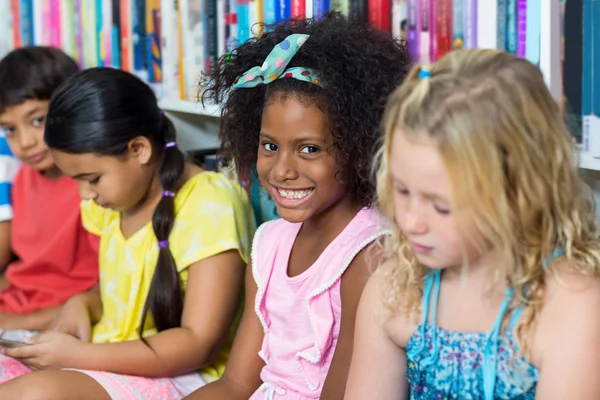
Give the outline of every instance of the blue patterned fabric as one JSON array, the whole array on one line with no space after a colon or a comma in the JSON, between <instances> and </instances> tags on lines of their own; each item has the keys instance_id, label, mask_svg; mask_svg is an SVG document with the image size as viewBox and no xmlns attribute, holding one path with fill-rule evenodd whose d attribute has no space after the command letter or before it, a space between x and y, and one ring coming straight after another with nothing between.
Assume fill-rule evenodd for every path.
<instances>
[{"instance_id":1,"label":"blue patterned fabric","mask_svg":"<svg viewBox=\"0 0 600 400\"><path fill-rule=\"evenodd\" d=\"M440 287L441 271L431 270L426 279L423 297L423 313L425 317L423 322L411 337L406 347L407 359L407 371L406 375L410 388L410 400L447 400L451 399L472 400L491 400L500 399L523 400L534 400L539 373L520 353L518 343L513 335L514 327L523 309L519 308L513 312L508 329L501 331L501 324L513 294L512 289L508 290L493 327L489 332L460 332L443 329L436 325L438 296ZM546 262L545 266L565 252L558 248ZM429 311L429 304L432 304L431 323L426 322ZM430 301L433 294L433 302Z\"/></svg>"},{"instance_id":2,"label":"blue patterned fabric","mask_svg":"<svg viewBox=\"0 0 600 400\"><path fill-rule=\"evenodd\" d=\"M5 136L0 128L0 221L12 220L11 188L14 178L20 166L20 162L12 155Z\"/></svg>"}]
</instances>

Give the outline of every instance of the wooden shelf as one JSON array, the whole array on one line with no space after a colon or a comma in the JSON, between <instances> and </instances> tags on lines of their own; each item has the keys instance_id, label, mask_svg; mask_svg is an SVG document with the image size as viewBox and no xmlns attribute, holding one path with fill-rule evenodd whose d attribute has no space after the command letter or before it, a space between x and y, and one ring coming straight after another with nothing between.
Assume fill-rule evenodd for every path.
<instances>
[{"instance_id":1,"label":"wooden shelf","mask_svg":"<svg viewBox=\"0 0 600 400\"><path fill-rule=\"evenodd\" d=\"M590 155L591 154L578 152L577 157L578 155L579 167L580 168L590 170L600 171L600 158L595 158Z\"/></svg>"},{"instance_id":2,"label":"wooden shelf","mask_svg":"<svg viewBox=\"0 0 600 400\"><path fill-rule=\"evenodd\" d=\"M209 105L204 108L200 102L171 99L160 99L159 104L160 108L165 111L171 113L180 113L197 115L218 118L221 114L220 107L215 105Z\"/></svg>"}]
</instances>

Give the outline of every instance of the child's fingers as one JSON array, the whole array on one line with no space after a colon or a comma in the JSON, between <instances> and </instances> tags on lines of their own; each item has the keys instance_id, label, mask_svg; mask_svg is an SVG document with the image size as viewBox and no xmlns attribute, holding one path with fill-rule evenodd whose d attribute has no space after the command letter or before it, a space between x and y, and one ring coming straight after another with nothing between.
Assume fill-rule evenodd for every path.
<instances>
[{"instance_id":1,"label":"child's fingers","mask_svg":"<svg viewBox=\"0 0 600 400\"><path fill-rule=\"evenodd\" d=\"M12 348L7 348L3 351L5 356L17 359L21 361L25 359L31 358L37 356L39 352L37 346L32 345L30 346L23 346Z\"/></svg>"}]
</instances>

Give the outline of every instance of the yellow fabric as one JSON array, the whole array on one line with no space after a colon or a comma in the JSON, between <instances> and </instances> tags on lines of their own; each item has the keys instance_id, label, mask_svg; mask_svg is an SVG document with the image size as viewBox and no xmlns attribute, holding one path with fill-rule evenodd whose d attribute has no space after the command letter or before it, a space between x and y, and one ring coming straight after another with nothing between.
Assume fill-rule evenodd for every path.
<instances>
[{"instance_id":1,"label":"yellow fabric","mask_svg":"<svg viewBox=\"0 0 600 400\"><path fill-rule=\"evenodd\" d=\"M83 225L90 232L100 236L100 251L99 255L101 296L103 304L103 316L93 329L93 343L119 342L139 339L138 333L143 309L158 258L158 244L150 222L125 241L120 228L120 214L113 210L102 208L91 201L83 201L81 209ZM183 288L187 285L187 267L198 261L228 250L237 249L244 260L248 261L255 225L249 201L245 192L238 184L229 180L219 173L203 172L189 179L175 196L175 222L169 238L170 248L181 277ZM212 381L218 379L222 374L230 348L226 347L214 363L201 371L205 379ZM147 318L144 337L158 333L151 318Z\"/></svg>"}]
</instances>

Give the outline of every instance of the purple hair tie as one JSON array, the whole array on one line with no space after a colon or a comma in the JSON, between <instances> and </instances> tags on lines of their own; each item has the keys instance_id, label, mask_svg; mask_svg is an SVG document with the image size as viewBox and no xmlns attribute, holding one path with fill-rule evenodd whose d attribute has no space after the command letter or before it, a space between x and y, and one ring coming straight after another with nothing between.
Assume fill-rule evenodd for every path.
<instances>
[{"instance_id":1,"label":"purple hair tie","mask_svg":"<svg viewBox=\"0 0 600 400\"><path fill-rule=\"evenodd\" d=\"M165 241L159 241L158 244L159 248L167 248L169 245L169 241L167 240L163 240Z\"/></svg>"},{"instance_id":2,"label":"purple hair tie","mask_svg":"<svg viewBox=\"0 0 600 400\"><path fill-rule=\"evenodd\" d=\"M160 109L159 112L159 113L161 116L164 115L164 110Z\"/></svg>"},{"instance_id":3,"label":"purple hair tie","mask_svg":"<svg viewBox=\"0 0 600 400\"><path fill-rule=\"evenodd\" d=\"M172 197L176 196L175 195L175 193L171 191L165 190L163 192L163 196Z\"/></svg>"},{"instance_id":4,"label":"purple hair tie","mask_svg":"<svg viewBox=\"0 0 600 400\"><path fill-rule=\"evenodd\" d=\"M173 147L176 147L177 145L178 144L174 141L170 141L172 142L167 142L164 146L165 150L166 149Z\"/></svg>"}]
</instances>

